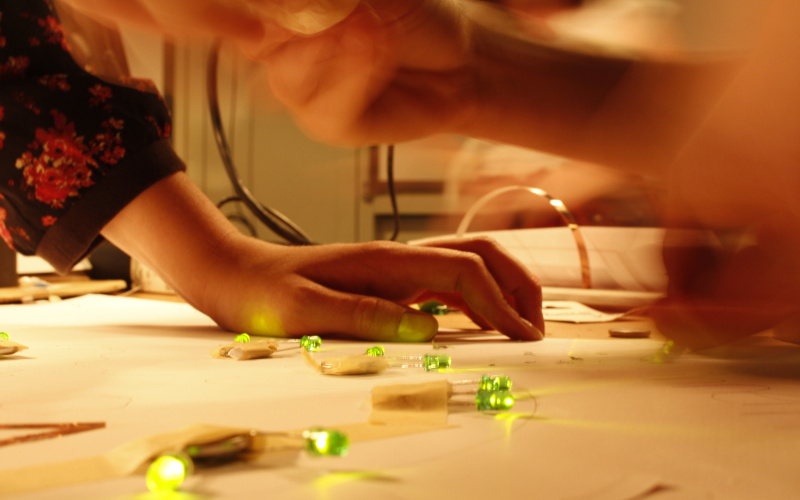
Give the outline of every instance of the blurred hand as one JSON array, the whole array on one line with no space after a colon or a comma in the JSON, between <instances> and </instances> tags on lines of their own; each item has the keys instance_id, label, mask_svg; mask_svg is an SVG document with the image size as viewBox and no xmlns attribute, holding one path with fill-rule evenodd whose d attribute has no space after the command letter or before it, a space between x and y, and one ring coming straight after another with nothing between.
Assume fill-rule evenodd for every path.
<instances>
[{"instance_id":1,"label":"blurred hand","mask_svg":"<svg viewBox=\"0 0 800 500\"><path fill-rule=\"evenodd\" d=\"M664 250L665 262L670 278L669 297L653 309L658 327L664 334L683 345L697 349L723 344L772 328L800 313L800 237L787 228L778 228L778 233L765 228L750 237L740 246L720 246L686 244L680 237L667 236Z\"/></svg>"},{"instance_id":2,"label":"blurred hand","mask_svg":"<svg viewBox=\"0 0 800 500\"><path fill-rule=\"evenodd\" d=\"M474 101L465 96L470 86L464 84L468 77L463 69L469 33L462 11L464 5L454 0L421 1L417 0L373 0L363 3L344 21L315 36L287 36L286 32L269 27L262 45L242 48L255 60L267 63L269 82L276 97L289 109L307 133L325 142L350 145L389 143L420 137L452 128L454 123L464 120L472 112L466 104Z\"/></svg>"}]
</instances>

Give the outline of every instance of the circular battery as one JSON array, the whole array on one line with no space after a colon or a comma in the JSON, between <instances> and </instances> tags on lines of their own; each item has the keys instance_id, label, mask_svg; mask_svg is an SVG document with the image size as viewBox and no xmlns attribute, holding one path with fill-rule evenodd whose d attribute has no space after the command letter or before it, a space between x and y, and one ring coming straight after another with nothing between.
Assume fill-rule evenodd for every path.
<instances>
[{"instance_id":1,"label":"circular battery","mask_svg":"<svg viewBox=\"0 0 800 500\"><path fill-rule=\"evenodd\" d=\"M645 328L609 328L609 336L617 338L648 338L650 335L650 330Z\"/></svg>"}]
</instances>

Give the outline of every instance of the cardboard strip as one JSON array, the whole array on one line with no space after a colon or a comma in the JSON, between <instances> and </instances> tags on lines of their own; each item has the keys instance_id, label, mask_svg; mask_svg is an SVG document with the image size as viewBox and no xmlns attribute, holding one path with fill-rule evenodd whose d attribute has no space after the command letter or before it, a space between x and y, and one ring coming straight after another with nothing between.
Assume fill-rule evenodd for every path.
<instances>
[{"instance_id":1,"label":"cardboard strip","mask_svg":"<svg viewBox=\"0 0 800 500\"><path fill-rule=\"evenodd\" d=\"M439 380L420 384L398 384L374 387L372 393L372 403L373 409L368 421L372 424L392 425L401 424L432 425L445 426L447 422L450 385L446 380Z\"/></svg>"}]
</instances>

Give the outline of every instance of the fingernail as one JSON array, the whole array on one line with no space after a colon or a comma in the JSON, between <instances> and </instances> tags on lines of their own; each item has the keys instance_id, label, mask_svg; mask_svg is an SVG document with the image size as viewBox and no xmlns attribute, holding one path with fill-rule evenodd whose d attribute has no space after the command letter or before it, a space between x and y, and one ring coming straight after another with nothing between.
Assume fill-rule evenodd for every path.
<instances>
[{"instance_id":1,"label":"fingernail","mask_svg":"<svg viewBox=\"0 0 800 500\"><path fill-rule=\"evenodd\" d=\"M533 338L538 340L544 338L544 333L530 321L523 317L521 317L522 322L527 326L528 326L530 330L534 332L534 334Z\"/></svg>"},{"instance_id":2,"label":"fingernail","mask_svg":"<svg viewBox=\"0 0 800 500\"><path fill-rule=\"evenodd\" d=\"M421 342L430 340L438 331L438 322L431 316L424 313L406 312L402 317L397 330L397 339L401 341L410 342Z\"/></svg>"}]
</instances>

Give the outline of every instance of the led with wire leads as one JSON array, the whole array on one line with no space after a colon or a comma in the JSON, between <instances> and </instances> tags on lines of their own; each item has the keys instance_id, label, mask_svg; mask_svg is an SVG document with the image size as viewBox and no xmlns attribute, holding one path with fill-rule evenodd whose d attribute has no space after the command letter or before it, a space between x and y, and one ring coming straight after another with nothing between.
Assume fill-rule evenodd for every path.
<instances>
[{"instance_id":1,"label":"led with wire leads","mask_svg":"<svg viewBox=\"0 0 800 500\"><path fill-rule=\"evenodd\" d=\"M320 349L322 342L320 336L303 336L299 339L285 339L275 340L281 343L291 343L298 344L298 346L308 351L316 351ZM251 342L251 336L247 333L241 333L234 338L235 342L247 343Z\"/></svg>"},{"instance_id":2,"label":"led with wire leads","mask_svg":"<svg viewBox=\"0 0 800 500\"><path fill-rule=\"evenodd\" d=\"M382 346L378 345L367 349L365 353L366 355L376 357L383 357L387 354L385 350Z\"/></svg>"},{"instance_id":3,"label":"led with wire leads","mask_svg":"<svg viewBox=\"0 0 800 500\"><path fill-rule=\"evenodd\" d=\"M349 440L346 435L338 431L319 428L313 428L303 432L302 436L305 441L305 448L309 455L316 456L343 456L347 454L349 447Z\"/></svg>"},{"instance_id":4,"label":"led with wire leads","mask_svg":"<svg viewBox=\"0 0 800 500\"><path fill-rule=\"evenodd\" d=\"M450 389L450 396L469 395L475 395L475 403L478 410L485 411L501 411L506 410L512 407L514 403L514 398L510 391L512 387L512 382L509 376L503 375L483 375L477 379L453 381L448 382ZM467 390L460 389L462 386Z\"/></svg>"},{"instance_id":5,"label":"led with wire leads","mask_svg":"<svg viewBox=\"0 0 800 500\"><path fill-rule=\"evenodd\" d=\"M479 386L479 390L498 391L510 391L512 387L512 382L509 376L501 375L494 376L488 375L482 375L478 382Z\"/></svg>"},{"instance_id":6,"label":"led with wire leads","mask_svg":"<svg viewBox=\"0 0 800 500\"><path fill-rule=\"evenodd\" d=\"M473 379L450 381L451 391L454 392L456 387L467 386L476 386L476 388L467 388L467 390L458 392L462 394L474 394L477 390L492 391L510 391L512 387L512 382L509 376L503 375L486 375L486 374L477 379Z\"/></svg>"},{"instance_id":7,"label":"led with wire leads","mask_svg":"<svg viewBox=\"0 0 800 500\"><path fill-rule=\"evenodd\" d=\"M307 351L311 352L320 350L321 344L321 338L318 336L303 336L300 340L300 346Z\"/></svg>"},{"instance_id":8,"label":"led with wire leads","mask_svg":"<svg viewBox=\"0 0 800 500\"><path fill-rule=\"evenodd\" d=\"M421 367L426 371L432 371L449 368L451 365L451 358L447 355L436 355L432 354L416 355L402 355L398 356L392 355L387 355L384 348L380 346L376 346L366 350L365 355L376 357L381 357L387 360L390 366L402 368Z\"/></svg>"},{"instance_id":9,"label":"led with wire leads","mask_svg":"<svg viewBox=\"0 0 800 500\"><path fill-rule=\"evenodd\" d=\"M321 337L315 335L313 336L303 336L299 339L285 339L280 341L283 343L295 343L299 347L304 349L309 352L319 351L322 343Z\"/></svg>"},{"instance_id":10,"label":"led with wire leads","mask_svg":"<svg viewBox=\"0 0 800 500\"><path fill-rule=\"evenodd\" d=\"M515 403L513 395L509 391L499 390L478 390L475 401L477 409L481 411L503 411L511 409Z\"/></svg>"},{"instance_id":11,"label":"led with wire leads","mask_svg":"<svg viewBox=\"0 0 800 500\"><path fill-rule=\"evenodd\" d=\"M443 315L448 314L451 310L448 306L440 302L433 300L420 304L419 309L424 312L434 315Z\"/></svg>"},{"instance_id":12,"label":"led with wire leads","mask_svg":"<svg viewBox=\"0 0 800 500\"><path fill-rule=\"evenodd\" d=\"M185 452L176 452L162 455L155 459L148 468L146 475L146 483L149 490L153 492L163 492L174 491L178 489L187 477L191 475L194 467L191 459Z\"/></svg>"}]
</instances>

